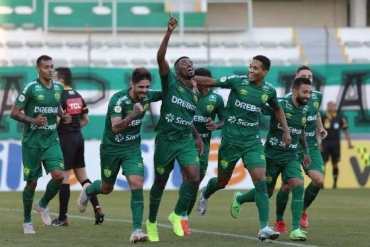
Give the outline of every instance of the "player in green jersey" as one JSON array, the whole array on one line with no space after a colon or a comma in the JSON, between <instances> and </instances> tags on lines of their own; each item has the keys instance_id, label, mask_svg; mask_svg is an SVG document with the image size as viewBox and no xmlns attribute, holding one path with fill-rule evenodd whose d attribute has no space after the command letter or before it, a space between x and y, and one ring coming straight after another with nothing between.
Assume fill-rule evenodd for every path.
<instances>
[{"instance_id":1,"label":"player in green jersey","mask_svg":"<svg viewBox=\"0 0 370 247\"><path fill-rule=\"evenodd\" d=\"M200 155L200 183L206 175L207 170L209 157L211 136L213 131L222 128L224 121L224 102L222 97L214 91L207 87L203 87L198 85L198 89L200 93L200 95L194 118L194 125L202 139L204 144L203 155ZM188 219L191 212L194 206L196 199L196 194L191 202L187 211L182 214L182 218L181 223L185 235L191 235L190 229L188 223ZM207 69L203 68L199 68L195 70L195 75L202 76L206 76L212 78L211 72ZM218 119L218 122L214 122L216 115Z\"/></svg>"},{"instance_id":2,"label":"player in green jersey","mask_svg":"<svg viewBox=\"0 0 370 247\"><path fill-rule=\"evenodd\" d=\"M306 211L318 194L323 185L324 177L324 164L318 145L318 138L324 139L327 135L327 131L323 127L319 110L322 102L322 93L317 91L313 91L308 102L309 110L305 131L311 159L311 163L308 167L304 167L306 174L310 177L311 181L305 190L303 211L301 217L300 225L303 229L308 227L308 221ZM275 227L278 232L287 232L287 230L283 216L289 198L290 188L286 182L282 182L282 185L277 194L276 201L276 218ZM307 78L313 82L313 74L311 68L307 66L299 66L296 71L296 78L300 77ZM299 151L299 160L303 162L303 150L302 147ZM285 97L291 98L293 94L289 93ZM320 136L317 135L318 132Z\"/></svg>"},{"instance_id":3,"label":"player in green jersey","mask_svg":"<svg viewBox=\"0 0 370 247\"><path fill-rule=\"evenodd\" d=\"M200 86L229 88L231 89L225 110L225 123L222 129L222 137L221 144L218 151L218 176L209 180L207 186L203 188L198 203L198 211L199 215L205 215L207 208L207 201L213 193L221 189L225 188L239 159L242 159L245 167L250 174L256 190L256 204L258 208L260 221L260 229L258 236L261 240L270 239L275 239L279 237L279 233L268 227L269 215L269 199L267 195L267 189L265 176L266 168L266 161L258 127L262 110L266 103L273 108L273 111L283 130L282 139L286 148L290 144L291 138L285 117L282 109L277 102L276 89L270 84L265 82L265 78L270 68L271 62L266 56L259 55L254 57L249 68L249 75L242 76L234 75L222 77L217 80L211 78L195 76L194 79Z\"/></svg>"},{"instance_id":4,"label":"player in green jersey","mask_svg":"<svg viewBox=\"0 0 370 247\"><path fill-rule=\"evenodd\" d=\"M51 225L51 220L48 211L47 206L50 201L58 192L63 180L63 175L64 163L59 141L57 130L57 116L61 116L63 122L70 123L72 117L68 114L64 114L60 106L63 84L52 80L54 67L52 58L46 55L42 55L36 60L38 74L38 78L26 84L13 105L10 116L17 121L24 123L22 142L23 177L26 184L22 194L24 211L24 215L23 226L25 234L34 234L35 232L31 219L31 210L38 178L42 176L42 166L46 172L51 174L52 179L48 182L44 196L39 201L34 204L34 208L39 214L44 225Z\"/></svg>"},{"instance_id":5,"label":"player in green jersey","mask_svg":"<svg viewBox=\"0 0 370 247\"><path fill-rule=\"evenodd\" d=\"M172 225L174 233L180 237L184 236L184 232L181 225L181 214L187 211L191 200L196 194L199 184L200 174L198 149L201 155L203 151L203 143L199 135L193 127L193 120L199 95L191 80L194 75L194 67L192 61L187 57L180 57L174 64L175 70L175 74L171 71L168 63L165 57L169 40L171 35L177 24L177 20L171 17L167 25L167 30L159 48L157 54L157 59L161 81L163 97L160 113L160 118L156 128L157 135L155 140L154 163L155 178L150 193L149 216L146 222L148 236L150 241L155 242L159 241L157 222L157 216L159 207L165 186L174 167L175 160L177 160L185 178L179 192L179 196L173 212L169 215L168 220Z\"/></svg>"},{"instance_id":6,"label":"player in green jersey","mask_svg":"<svg viewBox=\"0 0 370 247\"><path fill-rule=\"evenodd\" d=\"M159 91L153 91L149 90L152 78L150 72L144 68L137 68L132 71L131 77L130 88L115 93L110 99L106 116L103 138L100 149L101 180L95 180L92 184L86 183L83 188L78 199L78 209L81 213L85 211L90 196L100 194L108 194L113 191L115 182L120 169L122 167L122 173L126 178L130 186L131 191L132 233L130 237L130 242L144 242L148 240L148 236L142 232L142 224L144 205L143 191L144 173L144 167L140 144L141 144L140 132L143 118L151 102L155 102L162 99L162 93Z\"/></svg>"},{"instance_id":7,"label":"player in green jersey","mask_svg":"<svg viewBox=\"0 0 370 247\"><path fill-rule=\"evenodd\" d=\"M281 174L283 180L288 183L293 195L292 203L291 205L293 222L292 227L292 231L290 235L291 240L302 241L306 240L305 232L300 229L299 223L303 205L304 180L301 170L301 165L297 158L300 143L304 151L304 166L309 165L310 161L309 151L306 143L305 126L307 121L309 108L307 104L310 97L311 89L311 81L306 78L296 78L293 83L292 92L292 98L280 98L279 103L284 110L285 116L287 120L290 132L292 137L292 141L288 148L284 148L283 140L281 139L282 127L279 123L274 115L271 116L269 132L265 144L265 152L267 165L266 176L269 198L273 194L278 177ZM244 194L237 192L234 195L230 210L232 217L236 218L239 216L241 205L246 202L254 202L257 189L253 189ZM268 108L266 114L270 115L273 113Z\"/></svg>"}]
</instances>

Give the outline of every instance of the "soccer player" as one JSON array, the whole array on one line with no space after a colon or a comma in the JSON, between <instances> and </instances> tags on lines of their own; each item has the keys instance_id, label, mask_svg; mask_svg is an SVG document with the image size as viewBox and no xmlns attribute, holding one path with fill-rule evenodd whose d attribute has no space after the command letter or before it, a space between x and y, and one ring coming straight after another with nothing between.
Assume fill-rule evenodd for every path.
<instances>
[{"instance_id":1,"label":"soccer player","mask_svg":"<svg viewBox=\"0 0 370 247\"><path fill-rule=\"evenodd\" d=\"M39 214L44 225L51 225L51 220L48 212L47 205L58 192L63 180L63 175L64 163L59 141L57 130L57 116L61 116L61 121L68 123L72 122L70 114L64 114L60 106L63 84L52 80L54 67L52 58L46 55L41 55L36 62L38 74L38 78L26 84L16 100L11 110L10 117L18 121L24 123L22 142L23 177L26 184L22 194L24 211L23 229L25 234L34 234L35 230L32 223L31 216L32 205L37 184L38 178L42 176L42 168L44 167L46 173L50 173L52 178L48 183L44 195L39 201L34 204L34 208Z\"/></svg>"},{"instance_id":2,"label":"soccer player","mask_svg":"<svg viewBox=\"0 0 370 247\"><path fill-rule=\"evenodd\" d=\"M214 91L207 87L203 87L198 85L197 87L200 93L200 95L194 118L194 125L196 129L201 137L204 144L203 155L200 155L200 183L206 175L207 170L209 157L211 136L213 131L222 128L224 121L224 102L222 97ZM194 206L196 199L196 194L191 202L187 211L182 214L182 219L181 223L185 235L190 235L191 233L188 222L189 215L190 215ZM199 68L195 70L195 75L200 76L206 76L212 78L211 72L207 69L203 68ZM214 122L216 115L219 121Z\"/></svg>"},{"instance_id":3,"label":"soccer player","mask_svg":"<svg viewBox=\"0 0 370 247\"><path fill-rule=\"evenodd\" d=\"M240 76L236 75L226 76L216 80L211 78L196 76L194 78L198 85L210 87L219 87L231 89L225 110L225 118L226 120L222 129L222 138L218 153L218 173L217 177L211 178L206 186L202 189L198 205L198 213L202 216L206 213L207 207L207 201L213 193L225 187L230 179L236 164L241 157L245 167L250 174L256 190L256 203L259 212L260 228L258 236L262 241L266 239L275 239L279 237L279 233L268 227L269 215L269 199L267 193L266 178L265 180L266 164L264 152L258 127L262 110L266 103L272 108L277 120L282 128L282 138L284 146L288 147L291 141L291 138L283 110L277 102L276 89L270 84L265 81L265 77L268 73L271 63L267 57L260 55L254 57L249 68L249 75Z\"/></svg>"},{"instance_id":4,"label":"soccer player","mask_svg":"<svg viewBox=\"0 0 370 247\"><path fill-rule=\"evenodd\" d=\"M141 151L141 139L140 132L143 118L151 102L155 102L162 99L162 93L159 91L153 91L149 90L152 79L151 73L145 68L137 68L132 71L131 77L130 88L115 93L110 99L106 116L103 138L100 149L101 180L95 180L92 184L86 183L83 188L78 198L78 209L82 214L85 210L89 199L92 195L103 194L108 194L112 192L120 169L122 167L122 174L125 175L130 186L131 194L132 227L132 233L130 237L130 242L144 242L148 240L148 236L142 232L142 224L144 205L143 191L144 173L144 166Z\"/></svg>"},{"instance_id":5,"label":"soccer player","mask_svg":"<svg viewBox=\"0 0 370 247\"><path fill-rule=\"evenodd\" d=\"M167 25L167 30L159 48L157 54L157 59L161 81L163 98L160 113L160 118L156 129L157 135L155 140L154 163L155 178L150 193L149 216L146 222L148 237L151 242L159 242L159 237L157 223L157 216L159 207L164 190L170 174L174 167L175 159L178 161L180 168L183 172L185 179L180 189L178 199L173 212L169 215L168 220L172 225L174 234L180 237L184 236L184 232L181 225L181 214L189 209L189 205L194 196L196 196L200 178L199 157L198 150L201 155L203 151L203 143L199 135L193 127L193 119L198 101L199 95L195 85L190 81L194 74L194 67L192 61L187 57L180 57L174 64L176 75L171 71L168 63L165 57L169 40L171 35L177 24L177 20L171 17Z\"/></svg>"},{"instance_id":6,"label":"soccer player","mask_svg":"<svg viewBox=\"0 0 370 247\"><path fill-rule=\"evenodd\" d=\"M339 169L338 164L340 160L340 144L341 140L340 136L340 132L341 128L344 132L348 145L349 150L353 148L353 147L348 129L348 124L345 118L341 114L337 112L336 108L336 104L330 100L327 105L327 110L326 114L322 118L322 123L324 127L328 133L327 138L323 139L321 145L321 152L325 165L329 160L330 156L333 168L332 172L333 176L333 189L337 189L337 182L339 173Z\"/></svg>"},{"instance_id":7,"label":"soccer player","mask_svg":"<svg viewBox=\"0 0 370 247\"><path fill-rule=\"evenodd\" d=\"M301 216L300 225L303 229L308 227L308 219L306 211L313 201L314 201L323 185L324 175L324 164L318 145L318 138L324 139L327 135L327 131L323 128L319 111L322 101L322 93L317 91L313 91L308 102L308 115L305 130L307 143L309 150L311 161L310 166L302 166L306 174L310 177L311 181L305 190L303 211ZM276 216L275 229L281 233L287 231L286 225L284 221L284 212L289 198L290 188L288 184L283 181L281 187L276 196ZM296 78L302 77L303 78L307 78L313 83L313 74L311 68L307 66L299 66L296 71ZM298 152L299 161L303 162L304 155L304 151L301 147ZM291 98L293 94L289 93L284 97ZM317 135L319 132L320 136Z\"/></svg>"},{"instance_id":8,"label":"soccer player","mask_svg":"<svg viewBox=\"0 0 370 247\"><path fill-rule=\"evenodd\" d=\"M68 113L72 116L72 123L66 124L62 121L60 121L57 128L64 159L64 178L59 193L59 216L52 221L52 226L68 226L68 219L67 214L70 197L70 170L73 170L78 181L83 185L91 182L87 176L85 168L84 151L84 139L81 132L81 128L88 124L89 120L88 115L88 108L82 96L76 91L71 88L72 80L72 74L70 68L60 67L55 70L54 79L62 83L64 87L61 97L62 97L61 105L64 111ZM95 224L100 225L104 220L104 214L100 206L96 195L89 197L95 214Z\"/></svg>"},{"instance_id":9,"label":"soccer player","mask_svg":"<svg viewBox=\"0 0 370 247\"><path fill-rule=\"evenodd\" d=\"M304 179L301 170L301 165L297 158L299 143L304 151L304 165L308 165L310 161L309 151L307 146L305 132L304 130L308 115L308 108L307 104L310 97L311 90L311 80L299 77L294 80L292 88L292 98L279 98L279 103L284 111L292 138L292 141L288 148L284 148L284 142L281 137L283 129L273 114L271 117L269 130L265 144L265 152L267 165L266 176L269 198L273 194L278 176L281 174L283 180L288 183L293 195L291 207L292 213L292 231L289 238L294 241L306 241L306 234L300 228L299 223L303 205ZM241 205L246 202L254 202L256 199L257 187L244 194L237 192L234 195L230 210L232 217L236 218L239 216ZM271 115L271 113L268 108L266 114Z\"/></svg>"}]
</instances>

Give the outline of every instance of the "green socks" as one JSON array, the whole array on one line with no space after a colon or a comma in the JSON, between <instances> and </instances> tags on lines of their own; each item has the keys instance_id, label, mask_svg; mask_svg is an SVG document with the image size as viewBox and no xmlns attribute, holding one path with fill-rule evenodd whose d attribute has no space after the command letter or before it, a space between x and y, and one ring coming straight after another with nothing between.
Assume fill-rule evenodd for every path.
<instances>
[{"instance_id":1,"label":"green socks","mask_svg":"<svg viewBox=\"0 0 370 247\"><path fill-rule=\"evenodd\" d=\"M256 193L255 188L252 189L248 191L248 192L241 195L236 198L236 201L240 204L242 204L246 202L255 202L256 200Z\"/></svg>"},{"instance_id":2,"label":"green socks","mask_svg":"<svg viewBox=\"0 0 370 247\"><path fill-rule=\"evenodd\" d=\"M269 218L269 197L267 191L266 179L261 181L255 184L255 198L257 209L258 207L260 225L260 229L262 229L267 226L268 226Z\"/></svg>"},{"instance_id":3,"label":"green socks","mask_svg":"<svg viewBox=\"0 0 370 247\"><path fill-rule=\"evenodd\" d=\"M293 231L299 228L300 228L300 220L303 207L303 200L304 186L302 185L298 185L291 190L292 192L292 198L291 207L293 223L292 229Z\"/></svg>"},{"instance_id":4,"label":"green socks","mask_svg":"<svg viewBox=\"0 0 370 247\"><path fill-rule=\"evenodd\" d=\"M132 215L133 227L133 231L137 230L142 228L142 224L144 208L144 202L143 191L142 189L138 189L136 190L132 190L131 193L131 207Z\"/></svg>"},{"instance_id":5,"label":"green socks","mask_svg":"<svg viewBox=\"0 0 370 247\"><path fill-rule=\"evenodd\" d=\"M204 191L203 196L207 199L214 193L219 190L217 187L217 177L214 177L212 178L208 181L207 186L206 186Z\"/></svg>"},{"instance_id":6,"label":"green socks","mask_svg":"<svg viewBox=\"0 0 370 247\"><path fill-rule=\"evenodd\" d=\"M175 214L180 215L180 217L183 213L188 211L189 205L191 201L194 197L196 195L197 189L198 187L191 184L186 181L181 185L179 198L177 202L174 210Z\"/></svg>"},{"instance_id":7,"label":"green socks","mask_svg":"<svg viewBox=\"0 0 370 247\"><path fill-rule=\"evenodd\" d=\"M46 208L48 204L54 197L58 192L61 186L61 183L57 183L53 180L51 179L48 183L46 187L46 190L44 195L39 202L40 207Z\"/></svg>"},{"instance_id":8,"label":"green socks","mask_svg":"<svg viewBox=\"0 0 370 247\"><path fill-rule=\"evenodd\" d=\"M28 223L31 222L31 215L32 207L35 191L30 189L26 186L25 187L22 194L23 203L24 211L24 223Z\"/></svg>"},{"instance_id":9,"label":"green socks","mask_svg":"<svg viewBox=\"0 0 370 247\"><path fill-rule=\"evenodd\" d=\"M101 192L101 180L95 180L93 183L86 188L86 193L88 196L100 194Z\"/></svg>"},{"instance_id":10,"label":"green socks","mask_svg":"<svg viewBox=\"0 0 370 247\"><path fill-rule=\"evenodd\" d=\"M284 193L280 188L279 190L276 197L276 220L279 221L283 220L284 213L289 199L289 194Z\"/></svg>"},{"instance_id":11,"label":"green socks","mask_svg":"<svg viewBox=\"0 0 370 247\"><path fill-rule=\"evenodd\" d=\"M149 222L154 223L156 222L157 215L159 207L163 193L163 190L161 190L153 184L150 191L150 197L149 212L149 216L148 218Z\"/></svg>"}]
</instances>

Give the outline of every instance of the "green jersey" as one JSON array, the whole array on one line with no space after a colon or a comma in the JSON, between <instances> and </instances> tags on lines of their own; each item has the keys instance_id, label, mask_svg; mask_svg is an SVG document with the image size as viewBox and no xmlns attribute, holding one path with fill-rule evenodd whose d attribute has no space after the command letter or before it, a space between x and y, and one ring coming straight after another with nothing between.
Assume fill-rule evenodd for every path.
<instances>
[{"instance_id":1,"label":"green jersey","mask_svg":"<svg viewBox=\"0 0 370 247\"><path fill-rule=\"evenodd\" d=\"M283 133L282 128L275 115L271 114L269 130L266 140L265 145L265 153L266 157L277 161L288 160L297 157L298 152L299 148L299 139L301 135L302 131L305 127L307 120L309 109L307 105L300 108L296 108L293 103L291 98L279 98L279 105L283 108L289 129L290 134L292 139L291 143L288 148L284 148L282 139Z\"/></svg>"},{"instance_id":2,"label":"green jersey","mask_svg":"<svg viewBox=\"0 0 370 247\"><path fill-rule=\"evenodd\" d=\"M317 138L316 135L317 121L317 117L322 101L323 96L321 92L317 91L313 91L307 105L308 107L308 114L307 121L305 129L306 138L308 147L311 148L318 148ZM290 93L285 96L285 98L292 98L292 93Z\"/></svg>"},{"instance_id":3,"label":"green jersey","mask_svg":"<svg viewBox=\"0 0 370 247\"><path fill-rule=\"evenodd\" d=\"M199 99L194 118L194 125L196 129L200 135L204 143L207 143L209 146L212 131L207 130L206 125L208 122L208 118L215 120L216 114L219 120L224 120L224 103L223 98L212 90L210 90L207 95L203 96L201 95Z\"/></svg>"},{"instance_id":4,"label":"green jersey","mask_svg":"<svg viewBox=\"0 0 370 247\"><path fill-rule=\"evenodd\" d=\"M163 97L160 112L160 119L155 129L159 135L164 136L169 140L178 140L192 138L193 119L198 101L199 96L199 92L193 92L193 90L177 80L176 76L170 71L167 75L161 77L162 93Z\"/></svg>"},{"instance_id":5,"label":"green jersey","mask_svg":"<svg viewBox=\"0 0 370 247\"><path fill-rule=\"evenodd\" d=\"M35 119L39 114L43 114L47 119L47 125L43 126L39 126L28 123L24 123L22 142L23 146L31 148L46 148L60 141L59 140L57 129L57 118L58 110L61 100L61 95L63 91L63 85L56 81L51 80L51 88L47 88L37 79L28 83L27 83L17 98L15 104L24 108L24 114Z\"/></svg>"},{"instance_id":6,"label":"green jersey","mask_svg":"<svg viewBox=\"0 0 370 247\"><path fill-rule=\"evenodd\" d=\"M125 153L130 150L136 149L140 149L141 138L140 133L143 118L151 102L155 102L162 99L162 95L160 91L149 91L144 99L140 102L144 109L142 113L134 118L130 123L127 129L125 129L122 133L116 134L113 132L111 118L118 117L125 118L131 113L136 102L130 97L129 92L130 88L125 90L122 90L114 94L110 99L106 116L104 133L102 142L101 147L102 152L112 154L120 154Z\"/></svg>"},{"instance_id":7,"label":"green jersey","mask_svg":"<svg viewBox=\"0 0 370 247\"><path fill-rule=\"evenodd\" d=\"M224 88L229 88L231 89L225 109L225 120L226 120L222 129L222 138L236 144L245 145L251 145L260 144L261 140L258 126L263 106L267 103L271 107L275 109L279 107L279 105L277 101L276 90L271 84L264 82L261 86L257 87L250 83L247 76L232 75L227 77L222 77L216 81L217 86Z\"/></svg>"}]
</instances>

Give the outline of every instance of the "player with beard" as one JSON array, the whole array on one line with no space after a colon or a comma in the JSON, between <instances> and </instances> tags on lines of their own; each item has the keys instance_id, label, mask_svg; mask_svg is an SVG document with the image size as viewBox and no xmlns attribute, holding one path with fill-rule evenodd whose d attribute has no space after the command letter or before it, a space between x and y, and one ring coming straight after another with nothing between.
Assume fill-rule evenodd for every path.
<instances>
[{"instance_id":1,"label":"player with beard","mask_svg":"<svg viewBox=\"0 0 370 247\"><path fill-rule=\"evenodd\" d=\"M162 91L163 97L160 112L160 118L156 129L157 135L155 140L154 163L155 179L150 191L150 195L149 216L146 222L148 236L150 241L155 242L159 241L157 222L157 214L165 186L174 167L175 160L177 160L182 171L186 179L181 186L178 199L173 212L169 215L168 220L172 225L174 233L180 237L184 236L184 232L181 225L181 214L187 211L190 203L192 199L196 194L199 185L200 171L198 150L201 155L203 151L203 143L201 138L193 126L193 119L198 101L199 95L191 80L194 75L194 67L192 61L187 57L180 57L174 64L175 70L175 74L171 72L169 65L165 57L170 37L177 24L177 20L171 16L167 26L167 30L159 48L157 54L157 59L161 81Z\"/></svg>"},{"instance_id":2,"label":"player with beard","mask_svg":"<svg viewBox=\"0 0 370 247\"><path fill-rule=\"evenodd\" d=\"M310 178L311 181L305 189L303 211L301 217L300 225L303 229L308 227L308 219L306 211L313 201L314 201L323 185L324 177L324 162L319 149L318 143L318 139L323 139L327 137L327 132L323 126L319 110L321 105L323 96L321 92L317 91L313 91L307 105L309 106L309 113L305 129L307 143L309 150L311 161L310 165L304 168L305 172ZM280 232L288 232L283 218L285 209L289 199L290 187L284 180L281 187L276 196L276 216L275 229ZM303 65L298 68L296 72L296 77L302 77L307 78L313 81L313 74L311 68ZM302 148L300 148L298 154L299 160L303 162L304 153ZM285 97L291 98L293 93L289 93ZM316 133L321 133L319 138Z\"/></svg>"},{"instance_id":3,"label":"player with beard","mask_svg":"<svg viewBox=\"0 0 370 247\"><path fill-rule=\"evenodd\" d=\"M306 78L296 78L293 83L291 98L279 98L279 105L283 108L288 124L290 133L292 137L292 141L288 148L284 148L284 142L281 138L282 132L282 127L274 116L269 108L264 108L264 113L271 116L269 130L265 144L265 151L267 166L266 173L267 187L269 198L273 194L278 177L281 174L283 181L286 181L289 185L293 195L291 206L292 214L292 231L289 238L294 241L305 241L306 237L305 232L300 229L300 219L303 207L304 179L301 170L301 165L297 157L299 150L299 143L304 151L304 160L303 165L308 166L311 162L305 134L305 127L309 111L307 104L312 90L310 80ZM253 189L244 194L237 192L235 193L230 210L232 217L235 218L239 216L241 205L246 202L255 202L256 189Z\"/></svg>"},{"instance_id":4,"label":"player with beard","mask_svg":"<svg viewBox=\"0 0 370 247\"><path fill-rule=\"evenodd\" d=\"M144 242L148 240L148 236L142 232L142 224L144 205L143 191L144 173L144 169L143 160L141 152L141 141L140 132L144 116L151 102L161 101L163 94L159 91L153 91L149 90L152 78L151 73L145 68L135 68L131 74L130 88L115 93L110 99L106 116L104 133L100 148L101 180L95 180L92 184L88 183L85 184L78 198L78 209L82 214L85 210L89 199L92 195L103 194L110 194L113 190L120 168L122 168L122 173L126 178L130 186L131 194L132 230L130 238L130 242Z\"/></svg>"},{"instance_id":5,"label":"player with beard","mask_svg":"<svg viewBox=\"0 0 370 247\"><path fill-rule=\"evenodd\" d=\"M239 159L242 159L245 167L251 176L253 182L256 189L256 204L259 213L260 229L258 233L258 238L262 240L269 239L275 239L279 237L279 233L268 227L269 219L269 201L265 176L266 170L266 163L264 151L261 140L258 126L262 112L262 108L267 104L272 108L276 119L282 128L280 139L282 138L285 147L289 146L291 138L283 110L278 103L276 93L276 89L270 84L265 81L265 77L268 73L271 63L267 57L260 55L254 57L249 68L249 75L240 76L234 75L223 77L217 80L207 77L195 76L194 79L199 86L229 88L231 89L225 110L225 122L222 129L222 138L218 153L218 172L217 177L212 178L208 181L207 186L203 188L198 203L198 214L202 216L206 213L208 200L212 194L221 189L225 188Z\"/></svg>"}]
</instances>

